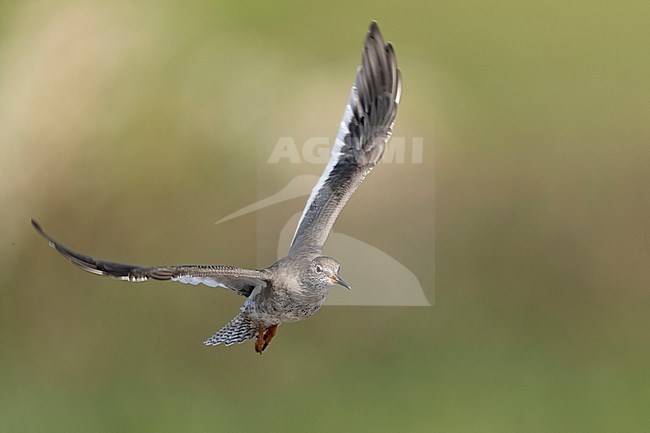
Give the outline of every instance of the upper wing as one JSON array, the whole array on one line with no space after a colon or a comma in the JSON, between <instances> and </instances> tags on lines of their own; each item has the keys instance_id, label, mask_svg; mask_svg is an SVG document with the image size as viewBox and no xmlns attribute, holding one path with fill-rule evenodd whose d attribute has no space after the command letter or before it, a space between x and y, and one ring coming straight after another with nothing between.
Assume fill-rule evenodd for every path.
<instances>
[{"instance_id":1,"label":"upper wing","mask_svg":"<svg viewBox=\"0 0 650 433\"><path fill-rule=\"evenodd\" d=\"M108 276L117 279L139 282L151 279L160 280L167 280L196 285L202 283L212 287L220 286L231 290L247 298L255 287L265 287L269 281L268 276L263 271L245 269L222 265L190 265L151 267L146 267L109 262L100 260L77 253L65 247L46 234L36 221L32 219L32 224L37 231L48 240L49 244L78 267L88 272L99 275Z\"/></svg>"},{"instance_id":2,"label":"upper wing","mask_svg":"<svg viewBox=\"0 0 650 433\"><path fill-rule=\"evenodd\" d=\"M320 251L340 211L363 180L381 158L391 134L401 93L401 77L391 43L384 43L377 24L373 21L367 34L361 63L356 76L329 162L309 198L293 239L290 254L303 250L310 249Z\"/></svg>"}]
</instances>

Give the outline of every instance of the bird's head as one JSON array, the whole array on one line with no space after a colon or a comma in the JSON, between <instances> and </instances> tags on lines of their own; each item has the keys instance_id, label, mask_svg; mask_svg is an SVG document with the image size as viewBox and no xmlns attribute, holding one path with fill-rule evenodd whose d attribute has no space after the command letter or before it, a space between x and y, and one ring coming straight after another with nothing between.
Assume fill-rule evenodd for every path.
<instances>
[{"instance_id":1,"label":"bird's head","mask_svg":"<svg viewBox=\"0 0 650 433\"><path fill-rule=\"evenodd\" d=\"M314 288L321 289L331 288L332 286L339 285L344 287L350 290L350 286L339 276L340 264L333 258L325 256L320 256L313 259L310 263L305 276L309 284Z\"/></svg>"}]
</instances>

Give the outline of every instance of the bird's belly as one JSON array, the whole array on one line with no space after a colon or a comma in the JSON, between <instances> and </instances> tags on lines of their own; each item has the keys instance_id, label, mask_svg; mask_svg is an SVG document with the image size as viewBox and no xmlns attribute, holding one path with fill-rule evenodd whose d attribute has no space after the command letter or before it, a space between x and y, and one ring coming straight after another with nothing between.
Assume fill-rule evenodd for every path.
<instances>
[{"instance_id":1,"label":"bird's belly","mask_svg":"<svg viewBox=\"0 0 650 433\"><path fill-rule=\"evenodd\" d=\"M323 303L314 304L301 306L294 306L286 310L282 314L282 322L293 322L303 320L311 316L317 312L321 307Z\"/></svg>"},{"instance_id":2,"label":"bird's belly","mask_svg":"<svg viewBox=\"0 0 650 433\"><path fill-rule=\"evenodd\" d=\"M293 322L303 320L315 314L323 305L325 298L316 298L306 299L302 297L289 296L287 295L278 297L276 293L274 297L263 299L259 299L249 305L247 309L249 314L254 320L267 326L276 325L282 323Z\"/></svg>"}]
</instances>

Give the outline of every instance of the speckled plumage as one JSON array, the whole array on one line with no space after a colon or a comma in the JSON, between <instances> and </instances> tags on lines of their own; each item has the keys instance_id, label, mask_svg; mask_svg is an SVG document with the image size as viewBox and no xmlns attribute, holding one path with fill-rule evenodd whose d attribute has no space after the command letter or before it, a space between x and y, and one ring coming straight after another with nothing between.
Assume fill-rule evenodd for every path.
<instances>
[{"instance_id":1,"label":"speckled plumage","mask_svg":"<svg viewBox=\"0 0 650 433\"><path fill-rule=\"evenodd\" d=\"M206 345L233 344L257 337L256 350L259 354L267 347L280 324L298 321L308 318L321 308L331 288L336 285L348 286L339 275L340 265L334 258L322 256L322 247L338 215L356 189L381 158L390 138L401 93L401 78L392 46L384 42L376 23L372 22L366 38L361 62L328 164L309 198L295 234L288 256L266 268L253 270L223 265L193 265L146 267L108 262L83 255L66 248L44 232L38 223L32 220L35 229L49 241L50 245L83 270L96 274L137 283L151 279L175 281L191 285L203 284L213 287L224 287L246 297L240 313L206 341Z\"/></svg>"}]
</instances>

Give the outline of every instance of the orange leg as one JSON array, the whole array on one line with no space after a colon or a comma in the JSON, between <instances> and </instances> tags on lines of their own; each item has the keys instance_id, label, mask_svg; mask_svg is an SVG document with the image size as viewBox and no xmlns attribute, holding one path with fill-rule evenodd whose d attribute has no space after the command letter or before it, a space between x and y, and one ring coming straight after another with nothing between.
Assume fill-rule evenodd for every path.
<instances>
[{"instance_id":1,"label":"orange leg","mask_svg":"<svg viewBox=\"0 0 650 433\"><path fill-rule=\"evenodd\" d=\"M258 337L255 346L255 351L261 355L264 348L263 346L265 341L265 335L264 328L260 326L259 328L258 326Z\"/></svg>"},{"instance_id":2,"label":"orange leg","mask_svg":"<svg viewBox=\"0 0 650 433\"><path fill-rule=\"evenodd\" d=\"M278 325L274 325L266 329L264 336L264 343L262 347L262 351L268 346L273 338L276 334Z\"/></svg>"}]
</instances>

